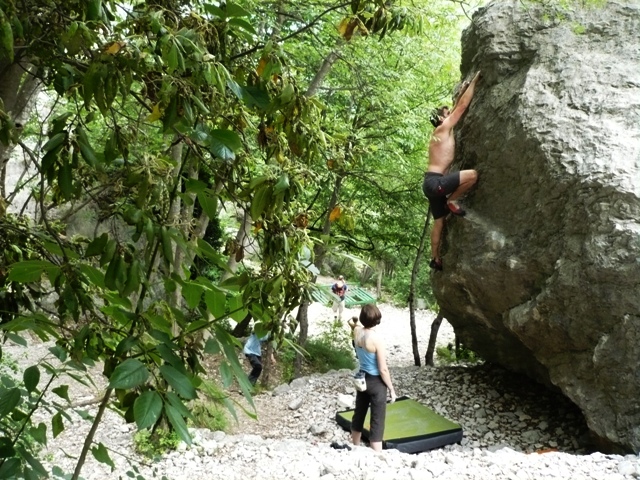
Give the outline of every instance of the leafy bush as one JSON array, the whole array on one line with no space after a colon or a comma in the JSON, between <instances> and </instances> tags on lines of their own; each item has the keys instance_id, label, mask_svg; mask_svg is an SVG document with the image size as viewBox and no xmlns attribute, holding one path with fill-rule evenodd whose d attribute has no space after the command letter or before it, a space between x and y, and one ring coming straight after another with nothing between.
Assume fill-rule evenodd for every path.
<instances>
[{"instance_id":1,"label":"leafy bush","mask_svg":"<svg viewBox=\"0 0 640 480\"><path fill-rule=\"evenodd\" d=\"M225 396L219 386L210 381L204 380L201 389L204 394L205 398L194 403L191 411L192 417L191 424L196 427L202 428L206 428L212 431L226 431L228 427L228 419L225 406L223 404L223 400Z\"/></svg>"},{"instance_id":2,"label":"leafy bush","mask_svg":"<svg viewBox=\"0 0 640 480\"><path fill-rule=\"evenodd\" d=\"M448 364L461 362L470 363L477 363L483 360L473 351L461 345L459 349L459 356L456 356L456 351L452 344L448 344L447 346L441 346L436 348L436 354L443 362Z\"/></svg>"},{"instance_id":3,"label":"leafy bush","mask_svg":"<svg viewBox=\"0 0 640 480\"><path fill-rule=\"evenodd\" d=\"M159 428L152 432L145 430L138 431L134 436L134 445L136 452L149 458L154 458L176 449L179 444L180 439L175 431L170 431Z\"/></svg>"},{"instance_id":4,"label":"leafy bush","mask_svg":"<svg viewBox=\"0 0 640 480\"><path fill-rule=\"evenodd\" d=\"M325 373L331 370L348 369L354 369L356 365L354 352L352 348L351 339L342 322L335 319L335 321L326 321L323 325L327 328L321 335L309 339L304 348L305 366L308 373ZM294 375L294 362L296 355L296 350L287 342L278 351L279 363L282 369L282 380L288 382L292 380Z\"/></svg>"},{"instance_id":5,"label":"leafy bush","mask_svg":"<svg viewBox=\"0 0 640 480\"><path fill-rule=\"evenodd\" d=\"M210 401L202 401L194 404L191 412L193 417L192 423L194 427L205 428L214 431L226 431L228 427L228 420L225 408L214 402Z\"/></svg>"},{"instance_id":6,"label":"leafy bush","mask_svg":"<svg viewBox=\"0 0 640 480\"><path fill-rule=\"evenodd\" d=\"M315 338L308 341L305 348L308 353L307 360L313 372L325 373L331 370L348 369L354 369L356 365L354 357L354 353L350 342L342 347L337 347L325 338Z\"/></svg>"}]
</instances>

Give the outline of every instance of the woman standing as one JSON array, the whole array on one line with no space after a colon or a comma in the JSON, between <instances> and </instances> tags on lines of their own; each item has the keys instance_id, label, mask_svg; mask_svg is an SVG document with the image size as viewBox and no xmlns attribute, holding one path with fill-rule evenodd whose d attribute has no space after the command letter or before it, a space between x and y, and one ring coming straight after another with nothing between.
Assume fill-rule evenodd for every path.
<instances>
[{"instance_id":1,"label":"woman standing","mask_svg":"<svg viewBox=\"0 0 640 480\"><path fill-rule=\"evenodd\" d=\"M381 313L375 304L367 304L362 307L359 319L360 325L355 324L356 318L353 319L354 323L353 332L356 352L361 370L365 372L365 378L367 387L365 391L356 393L356 402L351 428L352 441L356 445L360 444L364 422L369 406L371 407L369 440L371 448L377 451L382 451L382 442L385 424L387 391L390 393L391 403L395 402L396 396L387 365L385 345L374 329L380 323Z\"/></svg>"}]
</instances>

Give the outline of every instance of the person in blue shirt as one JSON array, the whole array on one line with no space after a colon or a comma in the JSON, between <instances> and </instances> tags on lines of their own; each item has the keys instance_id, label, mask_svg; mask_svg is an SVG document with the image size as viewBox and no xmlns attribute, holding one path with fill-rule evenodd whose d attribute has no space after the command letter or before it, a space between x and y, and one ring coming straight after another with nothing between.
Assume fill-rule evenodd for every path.
<instances>
[{"instance_id":1,"label":"person in blue shirt","mask_svg":"<svg viewBox=\"0 0 640 480\"><path fill-rule=\"evenodd\" d=\"M362 307L359 318L359 324L354 324L353 333L356 352L359 362L360 370L365 372L366 388L363 392L357 390L354 414L352 418L351 431L353 445L360 445L365 418L369 407L371 408L369 442L372 449L376 451L382 451L382 442L385 425L387 393L389 393L392 404L396 399L396 394L391 379L386 360L387 356L386 347L381 337L375 332L375 328L381 321L381 313L375 304L367 304Z\"/></svg>"},{"instance_id":2,"label":"person in blue shirt","mask_svg":"<svg viewBox=\"0 0 640 480\"><path fill-rule=\"evenodd\" d=\"M255 385L263 369L262 360L262 354L261 350L262 344L268 340L269 335L260 338L254 333L252 333L247 340L244 346L243 352L251 365L252 369L248 376L249 380L252 385ZM272 363L275 363L275 359L272 354L271 359Z\"/></svg>"}]
</instances>

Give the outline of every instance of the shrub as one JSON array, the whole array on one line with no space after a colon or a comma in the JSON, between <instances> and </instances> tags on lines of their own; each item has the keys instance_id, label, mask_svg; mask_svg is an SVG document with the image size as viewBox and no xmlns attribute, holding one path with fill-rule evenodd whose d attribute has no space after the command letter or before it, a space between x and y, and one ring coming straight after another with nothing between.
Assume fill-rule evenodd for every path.
<instances>
[{"instance_id":1,"label":"shrub","mask_svg":"<svg viewBox=\"0 0 640 480\"><path fill-rule=\"evenodd\" d=\"M149 458L154 458L176 449L180 441L176 432L158 428L153 432L146 430L138 431L134 436L134 445L136 452Z\"/></svg>"},{"instance_id":2,"label":"shrub","mask_svg":"<svg viewBox=\"0 0 640 480\"><path fill-rule=\"evenodd\" d=\"M461 345L458 352L459 356L456 356L456 351L452 344L448 344L446 347L442 346L436 348L436 354L443 362L448 364L461 362L470 363L477 363L483 360L473 351Z\"/></svg>"},{"instance_id":3,"label":"shrub","mask_svg":"<svg viewBox=\"0 0 640 480\"><path fill-rule=\"evenodd\" d=\"M356 365L354 357L354 353L350 342L346 345L342 347L338 347L326 339L321 337L308 340L305 348L308 353L307 360L313 372L325 373L331 370L348 369L354 369Z\"/></svg>"},{"instance_id":4,"label":"shrub","mask_svg":"<svg viewBox=\"0 0 640 480\"><path fill-rule=\"evenodd\" d=\"M204 398L194 403L191 412L193 417L190 423L195 427L206 428L212 431L226 431L228 427L228 418L226 412L226 408L222 403L225 396L220 387L212 382L204 380L202 384L202 390Z\"/></svg>"},{"instance_id":5,"label":"shrub","mask_svg":"<svg viewBox=\"0 0 640 480\"><path fill-rule=\"evenodd\" d=\"M193 417L191 422L195 427L208 429L212 431L226 431L228 427L228 419L224 407L221 407L218 403L211 401L201 401L194 404L191 412Z\"/></svg>"}]
</instances>

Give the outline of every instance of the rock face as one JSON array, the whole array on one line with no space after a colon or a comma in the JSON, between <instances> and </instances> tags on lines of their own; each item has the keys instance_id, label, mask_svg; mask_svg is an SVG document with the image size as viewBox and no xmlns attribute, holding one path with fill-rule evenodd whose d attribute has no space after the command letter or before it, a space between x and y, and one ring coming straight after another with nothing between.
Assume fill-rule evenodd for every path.
<instances>
[{"instance_id":1,"label":"rock face","mask_svg":"<svg viewBox=\"0 0 640 480\"><path fill-rule=\"evenodd\" d=\"M582 409L590 428L605 449L640 450L640 5L610 1L605 6L563 12L562 17L529 2L498 0L478 12L463 36L462 74L469 79L477 69L483 71L472 103L456 134L457 148L454 169L478 169L480 182L464 201L469 213L466 219L450 218L443 247L444 272L433 274L434 290L443 312L464 344L489 360L558 388Z\"/></svg>"}]
</instances>

